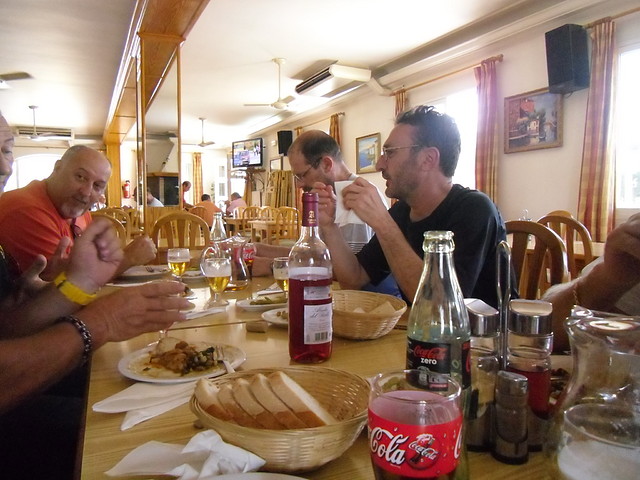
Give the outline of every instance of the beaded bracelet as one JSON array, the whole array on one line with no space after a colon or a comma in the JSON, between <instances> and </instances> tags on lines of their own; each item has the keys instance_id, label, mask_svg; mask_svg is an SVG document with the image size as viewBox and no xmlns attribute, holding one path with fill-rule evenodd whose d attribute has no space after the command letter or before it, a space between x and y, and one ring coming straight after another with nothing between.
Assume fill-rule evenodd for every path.
<instances>
[{"instance_id":1,"label":"beaded bracelet","mask_svg":"<svg viewBox=\"0 0 640 480\"><path fill-rule=\"evenodd\" d=\"M79 287L68 280L65 272L61 272L54 280L54 283L62 294L69 300L80 305L87 305L96 298L96 294L90 294L86 292Z\"/></svg>"},{"instance_id":2,"label":"beaded bracelet","mask_svg":"<svg viewBox=\"0 0 640 480\"><path fill-rule=\"evenodd\" d=\"M76 317L71 315L67 315L67 316L59 318L59 322L68 322L74 326L77 330L82 338L83 344L82 364L84 365L87 361L92 351L92 336L85 323Z\"/></svg>"}]
</instances>

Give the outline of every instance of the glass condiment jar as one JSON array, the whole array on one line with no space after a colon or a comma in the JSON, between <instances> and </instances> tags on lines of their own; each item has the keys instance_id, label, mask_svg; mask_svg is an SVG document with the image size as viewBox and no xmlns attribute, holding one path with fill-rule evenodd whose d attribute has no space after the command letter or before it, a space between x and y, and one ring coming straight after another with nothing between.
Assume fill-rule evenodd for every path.
<instances>
[{"instance_id":1,"label":"glass condiment jar","mask_svg":"<svg viewBox=\"0 0 640 480\"><path fill-rule=\"evenodd\" d=\"M635 479L640 469L640 317L624 317L575 307L565 325L570 339L573 367L568 383L559 399L545 448L546 453L551 457L550 465L552 478L575 479Z\"/></svg>"}]
</instances>

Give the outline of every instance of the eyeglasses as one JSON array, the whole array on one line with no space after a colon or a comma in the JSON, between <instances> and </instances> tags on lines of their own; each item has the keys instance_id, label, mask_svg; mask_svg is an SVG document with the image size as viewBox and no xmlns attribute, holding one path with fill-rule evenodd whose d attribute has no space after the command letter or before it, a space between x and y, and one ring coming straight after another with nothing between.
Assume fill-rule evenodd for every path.
<instances>
[{"instance_id":1,"label":"eyeglasses","mask_svg":"<svg viewBox=\"0 0 640 480\"><path fill-rule=\"evenodd\" d=\"M304 178L313 167L314 166L310 166L304 173L300 174L294 174L293 176L295 181L302 183L304 179Z\"/></svg>"},{"instance_id":2,"label":"eyeglasses","mask_svg":"<svg viewBox=\"0 0 640 480\"><path fill-rule=\"evenodd\" d=\"M408 145L410 146L389 147L383 147L382 150L383 151L382 155L383 155L388 159L390 159L393 154L398 150L412 148L410 149L422 147L420 146L422 145Z\"/></svg>"}]
</instances>

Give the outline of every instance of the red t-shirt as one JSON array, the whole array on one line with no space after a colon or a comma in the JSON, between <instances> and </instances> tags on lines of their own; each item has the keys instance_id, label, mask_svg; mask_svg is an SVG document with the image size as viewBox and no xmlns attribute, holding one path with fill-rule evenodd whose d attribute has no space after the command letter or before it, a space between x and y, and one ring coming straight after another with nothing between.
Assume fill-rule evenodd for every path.
<instances>
[{"instance_id":1,"label":"red t-shirt","mask_svg":"<svg viewBox=\"0 0 640 480\"><path fill-rule=\"evenodd\" d=\"M74 236L71 227L71 220L62 218L48 195L45 181L34 181L25 187L7 192L0 196L0 245L14 258L22 272L31 265L36 255L41 254L48 259L53 255L61 238L66 236L72 239L72 245ZM75 220L76 227L83 231L91 221L90 212L86 212Z\"/></svg>"}]
</instances>

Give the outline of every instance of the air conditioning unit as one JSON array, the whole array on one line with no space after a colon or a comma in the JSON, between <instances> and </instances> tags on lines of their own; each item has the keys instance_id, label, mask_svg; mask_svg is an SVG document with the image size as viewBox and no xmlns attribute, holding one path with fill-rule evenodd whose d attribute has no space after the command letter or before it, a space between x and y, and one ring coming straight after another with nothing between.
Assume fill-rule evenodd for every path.
<instances>
[{"instance_id":1,"label":"air conditioning unit","mask_svg":"<svg viewBox=\"0 0 640 480\"><path fill-rule=\"evenodd\" d=\"M27 138L37 141L53 140L68 141L73 141L74 137L72 130L68 128L52 127L38 127L34 130L34 126L17 126L15 130L16 137Z\"/></svg>"},{"instance_id":2,"label":"air conditioning unit","mask_svg":"<svg viewBox=\"0 0 640 480\"><path fill-rule=\"evenodd\" d=\"M363 84L369 81L371 77L371 71L367 69L346 66L335 64L331 64L302 82L295 87L295 91L299 94L306 94L331 98L339 94L346 92Z\"/></svg>"}]
</instances>

